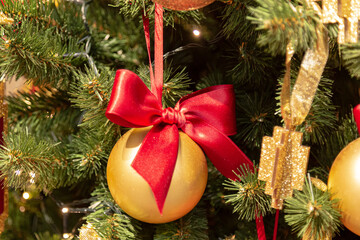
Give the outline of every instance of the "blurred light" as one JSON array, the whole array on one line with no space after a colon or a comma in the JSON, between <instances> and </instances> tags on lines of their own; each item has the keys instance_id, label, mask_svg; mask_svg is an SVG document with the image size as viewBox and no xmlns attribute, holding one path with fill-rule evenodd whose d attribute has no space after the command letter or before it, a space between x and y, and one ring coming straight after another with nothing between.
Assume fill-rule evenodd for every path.
<instances>
[{"instance_id":1,"label":"blurred light","mask_svg":"<svg viewBox=\"0 0 360 240\"><path fill-rule=\"evenodd\" d=\"M30 194L28 192L24 192L22 196L25 200L29 199L30 198Z\"/></svg>"},{"instance_id":2,"label":"blurred light","mask_svg":"<svg viewBox=\"0 0 360 240\"><path fill-rule=\"evenodd\" d=\"M195 36L200 36L200 31L196 29L195 30L194 28L193 33Z\"/></svg>"},{"instance_id":3,"label":"blurred light","mask_svg":"<svg viewBox=\"0 0 360 240\"><path fill-rule=\"evenodd\" d=\"M29 174L31 178L35 178L36 175L35 172L31 171Z\"/></svg>"},{"instance_id":4,"label":"blurred light","mask_svg":"<svg viewBox=\"0 0 360 240\"><path fill-rule=\"evenodd\" d=\"M19 169L15 171L15 173L18 177L21 173L21 169L20 171Z\"/></svg>"},{"instance_id":5,"label":"blurred light","mask_svg":"<svg viewBox=\"0 0 360 240\"><path fill-rule=\"evenodd\" d=\"M70 236L70 234L68 233L64 233L63 235L63 239L68 239Z\"/></svg>"},{"instance_id":6,"label":"blurred light","mask_svg":"<svg viewBox=\"0 0 360 240\"><path fill-rule=\"evenodd\" d=\"M65 207L63 208L62 209L62 213L68 213L69 212L69 208Z\"/></svg>"},{"instance_id":7,"label":"blurred light","mask_svg":"<svg viewBox=\"0 0 360 240\"><path fill-rule=\"evenodd\" d=\"M23 212L21 213L25 212L26 208L24 206L20 206L19 208L20 212Z\"/></svg>"}]
</instances>

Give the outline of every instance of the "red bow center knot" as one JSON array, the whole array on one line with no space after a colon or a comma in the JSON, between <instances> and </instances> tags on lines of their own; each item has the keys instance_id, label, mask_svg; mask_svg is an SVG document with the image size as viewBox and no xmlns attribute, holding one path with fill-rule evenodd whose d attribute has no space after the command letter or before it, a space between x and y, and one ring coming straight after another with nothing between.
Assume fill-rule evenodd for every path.
<instances>
[{"instance_id":1,"label":"red bow center knot","mask_svg":"<svg viewBox=\"0 0 360 240\"><path fill-rule=\"evenodd\" d=\"M176 108L175 109L170 107L169 107L162 110L162 122L169 124L176 124L178 128L183 128L186 122L186 119L184 114Z\"/></svg>"}]
</instances>

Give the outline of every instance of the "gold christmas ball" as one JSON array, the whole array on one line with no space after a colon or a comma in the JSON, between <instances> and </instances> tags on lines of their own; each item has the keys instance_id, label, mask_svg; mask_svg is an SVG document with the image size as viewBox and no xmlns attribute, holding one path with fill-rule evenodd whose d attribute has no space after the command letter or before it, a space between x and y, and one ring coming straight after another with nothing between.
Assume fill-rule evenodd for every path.
<instances>
[{"instance_id":1,"label":"gold christmas ball","mask_svg":"<svg viewBox=\"0 0 360 240\"><path fill-rule=\"evenodd\" d=\"M117 204L129 215L141 221L151 223L166 223L180 218L192 210L200 200L204 192L207 182L207 166L206 159L200 147L189 137L184 132L179 132L179 147L177 159L168 194L165 201L162 215L160 214L152 191L148 184L131 166L133 160L143 140L151 127L132 129L122 136L113 148L108 161L107 170L107 179L109 188L112 195Z\"/></svg>"},{"instance_id":2,"label":"gold christmas ball","mask_svg":"<svg viewBox=\"0 0 360 240\"><path fill-rule=\"evenodd\" d=\"M344 225L351 231L360 236L360 173L359 175L360 167L360 137L346 146L337 156L330 170L328 182L328 187L333 195L333 198L339 199L339 207L342 215L341 220Z\"/></svg>"},{"instance_id":3,"label":"gold christmas ball","mask_svg":"<svg viewBox=\"0 0 360 240\"><path fill-rule=\"evenodd\" d=\"M173 10L185 11L186 10L193 10L198 9L210 4L216 0L154 0L152 1L161 5L166 8Z\"/></svg>"}]
</instances>

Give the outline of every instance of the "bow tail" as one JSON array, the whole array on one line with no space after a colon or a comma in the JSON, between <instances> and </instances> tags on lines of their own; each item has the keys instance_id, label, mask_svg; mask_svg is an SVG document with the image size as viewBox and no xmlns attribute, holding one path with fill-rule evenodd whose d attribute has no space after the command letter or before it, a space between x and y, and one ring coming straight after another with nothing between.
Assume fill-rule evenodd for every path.
<instances>
[{"instance_id":1,"label":"bow tail","mask_svg":"<svg viewBox=\"0 0 360 240\"><path fill-rule=\"evenodd\" d=\"M253 171L253 164L245 154L225 135L214 127L200 120L193 119L190 124L189 121L183 129L186 134L191 138L198 144L199 144L214 165L224 176L233 180L239 179L233 172L241 166L245 164Z\"/></svg>"},{"instance_id":2,"label":"bow tail","mask_svg":"<svg viewBox=\"0 0 360 240\"><path fill-rule=\"evenodd\" d=\"M176 125L157 124L148 133L143 141L135 158L131 165L146 181L149 185L154 195L160 213L162 214L165 201L170 185L177 158L179 141L179 134Z\"/></svg>"}]
</instances>

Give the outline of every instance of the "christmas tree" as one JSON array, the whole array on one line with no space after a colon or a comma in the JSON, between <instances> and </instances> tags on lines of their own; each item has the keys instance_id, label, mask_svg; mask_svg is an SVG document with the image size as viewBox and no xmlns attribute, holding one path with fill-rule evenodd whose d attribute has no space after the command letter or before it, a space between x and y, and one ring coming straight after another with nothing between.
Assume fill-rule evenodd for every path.
<instances>
[{"instance_id":1,"label":"christmas tree","mask_svg":"<svg viewBox=\"0 0 360 240\"><path fill-rule=\"evenodd\" d=\"M360 0L335 1L287 0L152 1L148 0L1 0L0 7L0 91L14 82L25 81L27 86L7 94L2 90L0 113L3 137L0 153L0 169L3 188L0 210L1 239L82 239L269 239L273 237L277 239L360 239L359 213L359 184L355 180L359 154L357 121L360 98L360 49L359 34ZM191 166L178 171L175 166L172 182L183 171L164 198L165 205L156 194L165 186L140 188L133 176L144 172L152 178L158 175L158 160L173 155L179 159L180 154ZM142 162L136 171L129 165L118 171L118 157L125 154L131 141L143 141ZM118 194L127 188L144 207L155 201L154 213L141 212L139 216L131 211L133 202L129 194ZM196 110L207 108L202 117L213 120L199 126L205 130L201 133L187 127L190 120L195 127L198 115ZM164 131L171 128L184 130L176 140L161 139L155 130ZM152 125L153 144L132 135L145 135L149 130L136 128ZM149 117L141 111L150 109L136 105L151 101L156 115ZM181 215L163 221L167 213L179 211ZM180 205L195 195L191 208ZM341 168L350 155L354 165ZM133 80L130 86L122 82L124 75ZM120 109L127 109L121 116L111 117ZM189 177L197 166L202 174ZM157 87L153 76L164 81ZM202 158L202 163L194 162L195 154ZM224 133L210 130L219 125ZM187 184L195 193L182 188ZM355 204L346 203L347 198L354 200ZM144 220L141 215L149 215L150 220ZM212 159L222 159L226 164L217 162ZM238 158L242 164L233 167ZM163 31L163 41L157 31ZM339 154L343 149L352 152ZM221 141L210 136L221 136ZM213 90L223 91L216 95ZM169 200L175 203L169 207ZM121 107L116 106L121 99ZM154 220L156 214L160 220Z\"/></svg>"}]
</instances>

